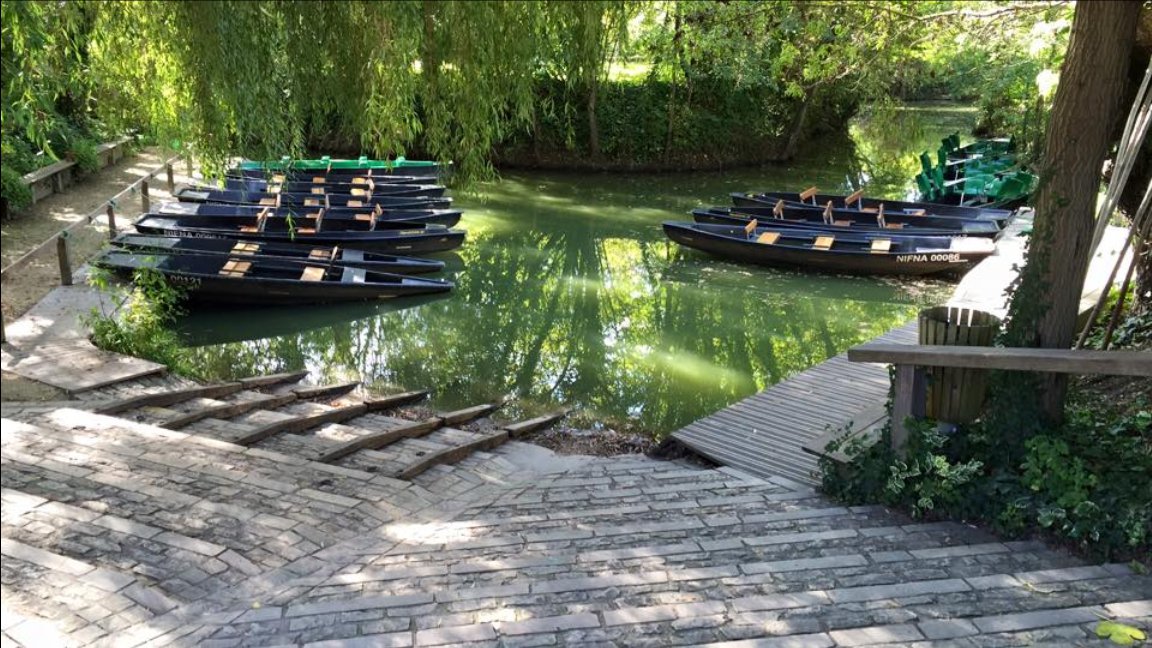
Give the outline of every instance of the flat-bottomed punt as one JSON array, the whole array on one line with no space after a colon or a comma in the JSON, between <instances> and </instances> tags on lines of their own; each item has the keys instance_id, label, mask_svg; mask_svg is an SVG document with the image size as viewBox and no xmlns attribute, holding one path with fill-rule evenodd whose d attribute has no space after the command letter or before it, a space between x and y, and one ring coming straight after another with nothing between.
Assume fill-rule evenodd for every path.
<instances>
[{"instance_id":1,"label":"flat-bottomed punt","mask_svg":"<svg viewBox=\"0 0 1152 648\"><path fill-rule=\"evenodd\" d=\"M445 292L453 288L450 282L377 272L325 263L303 265L255 257L232 257L220 255L174 254L121 251L108 251L96 260L95 265L129 277L142 268L159 271L169 283L186 288L189 299L206 302L256 304L303 304L388 298Z\"/></svg>"},{"instance_id":2,"label":"flat-bottomed punt","mask_svg":"<svg viewBox=\"0 0 1152 648\"><path fill-rule=\"evenodd\" d=\"M755 220L766 226L837 231L882 232L893 235L948 236L975 236L997 238L1004 230L994 221L970 220L955 218L942 218L930 216L913 216L899 212L890 215L885 212L870 213L852 210L750 207L713 207L692 211L695 222L743 225Z\"/></svg>"},{"instance_id":3,"label":"flat-bottomed punt","mask_svg":"<svg viewBox=\"0 0 1152 648\"><path fill-rule=\"evenodd\" d=\"M322 247L288 243L272 243L256 241L227 239L150 236L135 234L122 234L112 241L113 245L132 251L169 254L225 255L235 257L257 256L265 259L304 264L331 263L337 265L393 274L420 274L441 271L445 264L441 261L421 258L379 254L357 249L338 246Z\"/></svg>"},{"instance_id":4,"label":"flat-bottomed punt","mask_svg":"<svg viewBox=\"0 0 1152 648\"><path fill-rule=\"evenodd\" d=\"M970 237L963 238L841 234L796 230L774 229L769 227L716 225L671 221L665 221L662 226L666 235L679 244L730 260L769 266L783 266L823 272L858 274L922 275L961 272L995 252L995 243L989 239Z\"/></svg>"},{"instance_id":5,"label":"flat-bottomed punt","mask_svg":"<svg viewBox=\"0 0 1152 648\"><path fill-rule=\"evenodd\" d=\"M886 214L902 213L913 215L956 217L968 219L999 221L1003 226L1013 217L1012 210L996 209L988 209L923 202L915 202L870 198L866 197L859 191L848 196L815 193L813 188L801 193L785 192L765 192L749 193L735 192L731 194L733 204L740 207L745 206L774 207L779 200L783 200L791 206L800 206L823 209L830 201L836 209L852 209L873 213L883 204Z\"/></svg>"},{"instance_id":6,"label":"flat-bottomed punt","mask_svg":"<svg viewBox=\"0 0 1152 648\"><path fill-rule=\"evenodd\" d=\"M182 202L209 203L277 207L286 206L303 207L370 208L374 207L404 209L423 209L446 208L451 205L453 199L442 196L443 186L438 191L439 195L426 195L417 190L411 195L382 195L360 196L302 193L285 193L247 192L204 187L183 187L177 189L174 194L177 199Z\"/></svg>"},{"instance_id":7,"label":"flat-bottomed punt","mask_svg":"<svg viewBox=\"0 0 1152 648\"><path fill-rule=\"evenodd\" d=\"M294 218L299 223L306 219L313 220L355 220L375 223L374 229L405 228L415 224L435 224L451 227L458 224L463 212L457 209L400 209L331 207L265 207L257 205L226 205L222 204L166 202L159 205L152 214L166 216L190 216L224 218L265 216L276 218Z\"/></svg>"},{"instance_id":8,"label":"flat-bottomed punt","mask_svg":"<svg viewBox=\"0 0 1152 648\"><path fill-rule=\"evenodd\" d=\"M372 223L358 220L335 220L321 223L318 227L306 227L298 222L289 227L287 218L252 217L247 218L193 217L174 217L146 215L133 224L139 233L165 236L243 239L262 242L295 243L317 246L346 246L377 252L407 254L420 254L452 250L463 244L466 232L437 225L415 225L405 229L371 229Z\"/></svg>"}]
</instances>

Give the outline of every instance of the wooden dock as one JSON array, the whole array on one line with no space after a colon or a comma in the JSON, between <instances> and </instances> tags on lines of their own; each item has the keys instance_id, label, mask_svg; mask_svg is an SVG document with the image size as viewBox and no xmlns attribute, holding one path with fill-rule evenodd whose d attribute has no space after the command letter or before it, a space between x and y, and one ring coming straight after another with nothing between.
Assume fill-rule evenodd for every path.
<instances>
[{"instance_id":1,"label":"wooden dock","mask_svg":"<svg viewBox=\"0 0 1152 648\"><path fill-rule=\"evenodd\" d=\"M819 484L816 457L802 449L807 443L833 429L850 424L858 431L882 420L889 387L887 365L849 362L844 353L672 433L672 437L711 459L761 477L778 476L809 485ZM983 261L961 281L948 305L980 309L1000 316L1005 312L1004 288L1016 277L1016 266L1024 265L1024 232L1031 229L1030 213L1017 218L998 243L998 254ZM1105 287L1108 274L1127 233L1121 228L1109 227L1105 239L1091 262L1080 308L1088 310ZM878 344L917 344L917 322L913 320L872 340Z\"/></svg>"},{"instance_id":2,"label":"wooden dock","mask_svg":"<svg viewBox=\"0 0 1152 648\"><path fill-rule=\"evenodd\" d=\"M801 449L805 443L823 434L830 427L839 427L850 421L856 426L869 425L884 414L880 407L886 401L889 385L887 365L851 363L845 354L841 354L672 433L672 437L716 461L762 477L778 476L809 485L819 484L816 457ZM875 341L895 344L916 344L917 324L914 320L879 337Z\"/></svg>"}]
</instances>

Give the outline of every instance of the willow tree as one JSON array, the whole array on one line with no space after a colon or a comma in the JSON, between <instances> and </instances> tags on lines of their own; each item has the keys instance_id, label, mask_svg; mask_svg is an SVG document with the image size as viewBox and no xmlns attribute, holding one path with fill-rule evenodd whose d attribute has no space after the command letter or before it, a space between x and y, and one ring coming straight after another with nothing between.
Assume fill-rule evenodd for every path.
<instances>
[{"instance_id":1,"label":"willow tree","mask_svg":"<svg viewBox=\"0 0 1152 648\"><path fill-rule=\"evenodd\" d=\"M144 122L164 139L185 142L211 165L219 165L228 154L267 157L301 153L310 135L335 131L357 138L364 151L377 156L402 154L416 143L434 158L455 160L466 177L486 172L489 150L509 129L531 118L532 72L537 54L541 7L535 3L499 2L426 2L348 3L222 1L218 2L102 2L94 31L93 68L106 112L125 123Z\"/></svg>"},{"instance_id":2,"label":"willow tree","mask_svg":"<svg viewBox=\"0 0 1152 648\"><path fill-rule=\"evenodd\" d=\"M627 38L627 23L633 12L640 3L630 3L623 0L588 0L580 2L559 2L546 4L545 33L547 37L549 72L563 80L570 91L581 94L585 105L588 123L588 152L595 160L600 154L600 132L597 114L597 106L600 87L607 75L614 56Z\"/></svg>"}]
</instances>

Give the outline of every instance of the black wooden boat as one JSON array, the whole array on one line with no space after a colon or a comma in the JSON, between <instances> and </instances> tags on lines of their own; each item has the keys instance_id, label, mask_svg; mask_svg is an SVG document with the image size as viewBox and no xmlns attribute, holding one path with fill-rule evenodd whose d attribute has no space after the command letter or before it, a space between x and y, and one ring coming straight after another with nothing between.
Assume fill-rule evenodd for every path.
<instances>
[{"instance_id":1,"label":"black wooden boat","mask_svg":"<svg viewBox=\"0 0 1152 648\"><path fill-rule=\"evenodd\" d=\"M157 215L170 216L241 217L255 217L265 214L271 217L291 217L295 219L306 219L343 220L350 219L371 222L375 216L375 229L404 228L414 224L437 224L451 227L458 223L463 213L459 210L423 209L395 209L288 207L264 207L256 205L228 205L209 203L169 203L161 203L153 213Z\"/></svg>"},{"instance_id":2,"label":"black wooden boat","mask_svg":"<svg viewBox=\"0 0 1152 648\"><path fill-rule=\"evenodd\" d=\"M966 270L995 251L995 242L985 238L924 237L850 234L833 234L824 232L665 221L663 225L665 235L679 244L730 260L769 266L787 266L822 272L861 274L925 275Z\"/></svg>"},{"instance_id":3,"label":"black wooden boat","mask_svg":"<svg viewBox=\"0 0 1152 648\"><path fill-rule=\"evenodd\" d=\"M114 250L107 252L95 261L96 265L130 277L137 269L148 268L160 271L171 284L188 288L188 297L201 301L253 304L297 304L367 300L451 291L452 284L447 281L376 272L324 263L305 265L284 262L257 257L232 257L224 255L171 254Z\"/></svg>"},{"instance_id":4,"label":"black wooden boat","mask_svg":"<svg viewBox=\"0 0 1152 648\"><path fill-rule=\"evenodd\" d=\"M321 189L327 193L336 194L351 194L355 191L367 190L377 195L388 195L384 188L395 186L411 186L424 185L427 178L400 176L393 178L369 178L337 179L329 183L323 176L302 180L288 180L280 176L273 176L272 179L224 177L225 189L238 191L259 192L311 193L315 189Z\"/></svg>"},{"instance_id":5,"label":"black wooden boat","mask_svg":"<svg viewBox=\"0 0 1152 648\"><path fill-rule=\"evenodd\" d=\"M265 206L339 207L359 208L379 206L383 208L413 208L420 209L445 208L451 205L452 199L441 196L424 195L418 191L411 195L383 195L361 196L285 193L279 194L263 192L246 192L204 187L185 187L177 189L174 195L182 202L191 202L229 204L251 204Z\"/></svg>"},{"instance_id":6,"label":"black wooden boat","mask_svg":"<svg viewBox=\"0 0 1152 648\"><path fill-rule=\"evenodd\" d=\"M905 213L888 214L884 211L869 213L856 210L750 207L712 207L705 209L696 209L692 213L697 223L744 224L755 219L769 227L785 227L794 226L812 229L829 229L833 231L881 231L893 235L901 234L935 236L977 236L997 238L1003 231L997 222L926 216L912 216Z\"/></svg>"},{"instance_id":7,"label":"black wooden boat","mask_svg":"<svg viewBox=\"0 0 1152 648\"><path fill-rule=\"evenodd\" d=\"M371 230L368 222L355 220L336 220L322 223L319 229L288 224L288 218L266 218L175 217L146 215L134 223L139 233L171 236L240 239L263 242L294 243L317 246L346 246L377 252L409 254L420 254L452 250L463 244L466 232L437 225L414 226L406 229Z\"/></svg>"},{"instance_id":8,"label":"black wooden boat","mask_svg":"<svg viewBox=\"0 0 1152 648\"><path fill-rule=\"evenodd\" d=\"M361 186L370 184L426 184L437 180L437 175L423 175L391 173L374 173L365 172L360 175L327 174L323 172L293 171L288 172L247 169L231 169L225 172L225 178L248 182L262 182L268 184L288 184L303 185L307 187L337 185Z\"/></svg>"},{"instance_id":9,"label":"black wooden boat","mask_svg":"<svg viewBox=\"0 0 1152 648\"><path fill-rule=\"evenodd\" d=\"M329 195L333 197L369 199L373 197L394 196L408 197L412 196L443 197L447 187L433 184L375 183L361 185L343 184L292 184L291 188L278 184L260 183L226 178L224 191L235 191L248 194L266 194L273 197L279 194L284 194L285 198L298 196L301 201L305 197Z\"/></svg>"},{"instance_id":10,"label":"black wooden boat","mask_svg":"<svg viewBox=\"0 0 1152 648\"><path fill-rule=\"evenodd\" d=\"M925 215L999 221L1003 224L1010 220L1013 215L1012 211L1000 209L986 209L922 202L914 202L869 198L863 196L861 191L849 196L813 193L809 190L803 193L783 192L731 193L733 204L737 206L765 206L774 207L779 200L783 200L787 203L822 209L831 201L834 208L873 211L883 204L887 214L905 213L912 215Z\"/></svg>"},{"instance_id":11,"label":"black wooden boat","mask_svg":"<svg viewBox=\"0 0 1152 648\"><path fill-rule=\"evenodd\" d=\"M322 247L289 243L273 243L256 241L215 238L151 236L135 234L121 234L112 241L113 245L135 251L149 251L167 254L194 254L227 255L235 257L250 256L304 264L326 263L394 274L420 274L441 271L445 265L442 261L412 257L379 254L342 246Z\"/></svg>"}]
</instances>

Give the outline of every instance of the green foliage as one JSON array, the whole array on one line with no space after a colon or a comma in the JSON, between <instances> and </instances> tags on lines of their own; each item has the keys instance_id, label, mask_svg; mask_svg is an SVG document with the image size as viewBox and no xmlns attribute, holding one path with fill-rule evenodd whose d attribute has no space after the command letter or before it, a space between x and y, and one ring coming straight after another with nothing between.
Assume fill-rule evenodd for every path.
<instances>
[{"instance_id":1,"label":"green foliage","mask_svg":"<svg viewBox=\"0 0 1152 648\"><path fill-rule=\"evenodd\" d=\"M32 193L28 186L23 183L21 174L14 168L5 165L0 168L0 196L7 200L10 209L14 211L22 210L32 203Z\"/></svg>"},{"instance_id":2,"label":"green foliage","mask_svg":"<svg viewBox=\"0 0 1152 648\"><path fill-rule=\"evenodd\" d=\"M150 360L166 365L173 372L188 375L195 373L183 351L178 337L170 325L182 312L181 304L185 295L185 290L169 284L159 271L143 267L134 273L132 286L119 309L111 314L95 309L83 320L91 332L91 340L96 346L114 352ZM101 291L112 296L114 302L123 297L111 283L109 275L101 270L90 275L90 282Z\"/></svg>"},{"instance_id":3,"label":"green foliage","mask_svg":"<svg viewBox=\"0 0 1152 648\"><path fill-rule=\"evenodd\" d=\"M1123 411L1106 411L1099 399L1082 396L1069 409L1065 426L1042 431L1026 442L1026 453L1018 463L1004 463L1000 443L980 421L944 437L929 420L914 425L905 457L898 457L890 450L887 436L872 447L844 448L853 459L847 468L822 460L824 487L828 494L851 503L878 503L905 508L917 516L935 513L962 519L979 519L1005 534L1020 535L1039 529L1071 543L1092 557L1109 560L1127 556L1148 556L1152 546L1152 443L1152 414L1147 400L1138 401Z\"/></svg>"}]
</instances>

